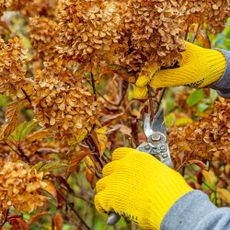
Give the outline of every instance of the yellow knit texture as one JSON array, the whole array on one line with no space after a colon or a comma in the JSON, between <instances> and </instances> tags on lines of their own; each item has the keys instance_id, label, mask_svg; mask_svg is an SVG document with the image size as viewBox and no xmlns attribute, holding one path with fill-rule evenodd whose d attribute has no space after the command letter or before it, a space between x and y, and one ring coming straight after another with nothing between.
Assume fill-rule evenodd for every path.
<instances>
[{"instance_id":1,"label":"yellow knit texture","mask_svg":"<svg viewBox=\"0 0 230 230\"><path fill-rule=\"evenodd\" d=\"M196 88L200 88L205 87L219 80L223 74L226 68L226 60L223 54L219 51L210 49L203 48L185 41L186 45L186 50L182 54L182 62L180 63L180 67L173 69L169 69L156 71L155 69L150 73L151 79L142 75L138 78L134 92L135 97L139 98L143 98L146 94L147 90L145 89L147 84L154 88L160 88L176 86L185 85L191 86Z\"/></svg>"},{"instance_id":2,"label":"yellow knit texture","mask_svg":"<svg viewBox=\"0 0 230 230\"><path fill-rule=\"evenodd\" d=\"M187 184L181 175L163 164L158 160L149 154L143 153L133 149L127 148L118 148L113 154L113 161L105 166L103 170L103 179L99 180L96 187L97 193L95 197L95 204L98 211L102 213L108 213L113 211L132 220L145 229L160 229L160 225L164 217L169 210L178 199L193 189Z\"/></svg>"}]
</instances>

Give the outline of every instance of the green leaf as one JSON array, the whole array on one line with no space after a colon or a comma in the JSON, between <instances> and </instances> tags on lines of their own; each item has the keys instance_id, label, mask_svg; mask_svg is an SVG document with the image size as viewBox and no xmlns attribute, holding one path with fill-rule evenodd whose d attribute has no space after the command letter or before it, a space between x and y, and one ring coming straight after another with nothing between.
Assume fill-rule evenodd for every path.
<instances>
[{"instance_id":1,"label":"green leaf","mask_svg":"<svg viewBox=\"0 0 230 230\"><path fill-rule=\"evenodd\" d=\"M186 101L187 105L192 106L196 104L202 100L203 98L204 100L205 95L202 89L197 89L199 90L194 91L187 99Z\"/></svg>"},{"instance_id":2,"label":"green leaf","mask_svg":"<svg viewBox=\"0 0 230 230\"><path fill-rule=\"evenodd\" d=\"M200 103L196 106L198 107L196 108L198 112L203 112L210 107L208 106L210 105L208 105L204 103Z\"/></svg>"},{"instance_id":3,"label":"green leaf","mask_svg":"<svg viewBox=\"0 0 230 230\"><path fill-rule=\"evenodd\" d=\"M26 124L23 130L22 131L21 135L21 139L25 139L28 134L32 132L30 131L33 131L37 125L38 123L37 121L33 120L32 120L27 123Z\"/></svg>"},{"instance_id":4,"label":"green leaf","mask_svg":"<svg viewBox=\"0 0 230 230\"><path fill-rule=\"evenodd\" d=\"M213 105L218 96L218 94L216 90L210 89L210 104Z\"/></svg>"},{"instance_id":5,"label":"green leaf","mask_svg":"<svg viewBox=\"0 0 230 230\"><path fill-rule=\"evenodd\" d=\"M51 161L53 162L49 162L42 165L43 164L37 166L41 166L38 170L38 172L45 172L43 173L49 172L53 170L65 168L68 166L67 164L61 161Z\"/></svg>"},{"instance_id":6,"label":"green leaf","mask_svg":"<svg viewBox=\"0 0 230 230\"><path fill-rule=\"evenodd\" d=\"M34 169L38 171L39 172L42 167L47 163L41 161L31 167L31 169Z\"/></svg>"},{"instance_id":7,"label":"green leaf","mask_svg":"<svg viewBox=\"0 0 230 230\"><path fill-rule=\"evenodd\" d=\"M0 94L0 107L4 107L8 105L9 101L9 99L4 95Z\"/></svg>"},{"instance_id":8,"label":"green leaf","mask_svg":"<svg viewBox=\"0 0 230 230\"><path fill-rule=\"evenodd\" d=\"M165 113L167 114L173 111L175 107L175 101L173 100L169 100L168 102L167 100L166 112Z\"/></svg>"},{"instance_id":9,"label":"green leaf","mask_svg":"<svg viewBox=\"0 0 230 230\"><path fill-rule=\"evenodd\" d=\"M30 132L34 129L35 129L35 128L37 124L38 123L33 120L28 122L24 122L20 124L19 124L15 130L12 135L14 139L14 140L19 141L21 141L25 139Z\"/></svg>"},{"instance_id":10,"label":"green leaf","mask_svg":"<svg viewBox=\"0 0 230 230\"><path fill-rule=\"evenodd\" d=\"M178 119L175 121L175 126L183 126L189 123L192 123L193 120L191 118L187 117L182 117Z\"/></svg>"},{"instance_id":11,"label":"green leaf","mask_svg":"<svg viewBox=\"0 0 230 230\"><path fill-rule=\"evenodd\" d=\"M176 118L174 113L169 113L169 114L165 116L164 120L167 127L168 127L172 126L175 122Z\"/></svg>"}]
</instances>

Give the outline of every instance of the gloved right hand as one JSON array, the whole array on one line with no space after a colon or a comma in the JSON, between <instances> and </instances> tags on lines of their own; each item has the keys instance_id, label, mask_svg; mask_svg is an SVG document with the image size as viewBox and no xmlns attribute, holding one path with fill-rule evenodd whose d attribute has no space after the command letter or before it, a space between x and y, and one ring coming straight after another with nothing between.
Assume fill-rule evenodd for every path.
<instances>
[{"instance_id":1,"label":"gloved right hand","mask_svg":"<svg viewBox=\"0 0 230 230\"><path fill-rule=\"evenodd\" d=\"M180 174L168 167L149 154L145 153L129 148L118 148L113 154L113 161L105 166L103 170L103 179L99 180L96 186L97 193L95 197L95 204L98 211L102 213L106 213L115 212L134 221L145 229L160 229L161 222L166 214L176 201L193 189L188 185Z\"/></svg>"},{"instance_id":2,"label":"gloved right hand","mask_svg":"<svg viewBox=\"0 0 230 230\"><path fill-rule=\"evenodd\" d=\"M148 76L141 74L137 79L134 91L134 96L138 98L142 98L146 96L148 83L152 88L160 88L176 86L187 85L196 88L200 88L205 87L219 80L223 74L226 68L226 60L223 54L219 51L200 47L185 41L186 46L186 50L182 54L182 60L178 68L162 70L154 69L149 68L149 74Z\"/></svg>"}]
</instances>

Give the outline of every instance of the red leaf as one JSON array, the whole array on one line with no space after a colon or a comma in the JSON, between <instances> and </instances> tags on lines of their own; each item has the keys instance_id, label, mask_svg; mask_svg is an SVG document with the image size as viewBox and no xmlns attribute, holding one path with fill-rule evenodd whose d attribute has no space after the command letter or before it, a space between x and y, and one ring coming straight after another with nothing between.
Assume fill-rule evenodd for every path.
<instances>
[{"instance_id":1,"label":"red leaf","mask_svg":"<svg viewBox=\"0 0 230 230\"><path fill-rule=\"evenodd\" d=\"M11 216L7 218L8 223L11 225L11 228L9 229L13 230L17 229L18 230L29 230L29 224L25 221L19 216Z\"/></svg>"},{"instance_id":2,"label":"red leaf","mask_svg":"<svg viewBox=\"0 0 230 230\"><path fill-rule=\"evenodd\" d=\"M209 48L211 48L211 44L210 40L208 36L203 30L199 30L197 34L197 37L196 38L199 43L201 43L201 45L205 48L211 49Z\"/></svg>"},{"instance_id":3,"label":"red leaf","mask_svg":"<svg viewBox=\"0 0 230 230\"><path fill-rule=\"evenodd\" d=\"M85 149L83 150L79 152L78 152L72 156L69 162L68 167L66 173L67 177L69 177L72 172L77 168L79 164L84 158L85 157L89 154L90 154L90 150L89 149Z\"/></svg>"},{"instance_id":4,"label":"red leaf","mask_svg":"<svg viewBox=\"0 0 230 230\"><path fill-rule=\"evenodd\" d=\"M197 160L193 159L195 160L190 160L189 159L188 164L195 164L201 168L202 170L206 170L207 172L208 169L206 165L206 164L199 160Z\"/></svg>"},{"instance_id":5,"label":"red leaf","mask_svg":"<svg viewBox=\"0 0 230 230\"><path fill-rule=\"evenodd\" d=\"M55 228L53 229L58 230L62 230L64 221L63 222L62 214L61 216L60 212L55 212L57 213L53 216L52 221Z\"/></svg>"},{"instance_id":6,"label":"red leaf","mask_svg":"<svg viewBox=\"0 0 230 230\"><path fill-rule=\"evenodd\" d=\"M36 214L31 217L28 224L30 225L37 220L43 216L48 214L48 211L44 211L40 212Z\"/></svg>"},{"instance_id":7,"label":"red leaf","mask_svg":"<svg viewBox=\"0 0 230 230\"><path fill-rule=\"evenodd\" d=\"M18 102L14 102L9 105L8 106L5 115L5 122L1 128L0 133L0 139L3 139L8 137L15 129L17 125L19 115L19 111Z\"/></svg>"}]
</instances>

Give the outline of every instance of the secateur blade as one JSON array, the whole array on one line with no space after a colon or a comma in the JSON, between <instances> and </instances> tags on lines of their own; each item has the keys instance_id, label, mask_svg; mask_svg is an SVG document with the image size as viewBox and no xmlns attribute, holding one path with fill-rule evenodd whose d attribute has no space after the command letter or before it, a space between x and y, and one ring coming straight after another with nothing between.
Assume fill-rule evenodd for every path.
<instances>
[{"instance_id":1,"label":"secateur blade","mask_svg":"<svg viewBox=\"0 0 230 230\"><path fill-rule=\"evenodd\" d=\"M164 134L166 137L167 133L167 130L164 121L164 113L163 109L160 109L155 116L152 122L151 119L151 115L149 112L146 116L144 123L144 132L146 136L147 137L151 136L154 132L160 132Z\"/></svg>"}]
</instances>

